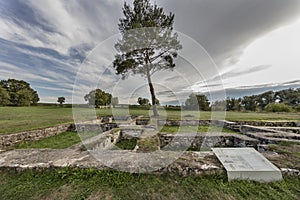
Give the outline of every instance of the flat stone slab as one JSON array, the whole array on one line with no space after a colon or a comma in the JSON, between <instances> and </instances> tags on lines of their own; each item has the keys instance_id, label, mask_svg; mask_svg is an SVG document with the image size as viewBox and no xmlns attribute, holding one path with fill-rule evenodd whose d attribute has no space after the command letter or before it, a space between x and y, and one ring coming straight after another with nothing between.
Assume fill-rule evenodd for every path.
<instances>
[{"instance_id":1,"label":"flat stone slab","mask_svg":"<svg viewBox=\"0 0 300 200\"><path fill-rule=\"evenodd\" d=\"M244 180L242 179L251 180L262 182L269 182L282 180L282 176L281 171L261 154L253 148L213 148L212 150L223 165L226 169L229 181L237 179Z\"/></svg>"},{"instance_id":2,"label":"flat stone slab","mask_svg":"<svg viewBox=\"0 0 300 200\"><path fill-rule=\"evenodd\" d=\"M221 164L212 152L174 152L158 151L151 153L137 153L132 151L122 150L94 151L82 151L77 147L81 145L77 145L71 148L58 150L50 149L21 149L4 152L0 154L0 168L13 168L28 169L57 167L55 168L66 167L95 168L104 170L107 169L114 169L134 173L174 173L184 175L218 174L223 172Z\"/></svg>"}]
</instances>

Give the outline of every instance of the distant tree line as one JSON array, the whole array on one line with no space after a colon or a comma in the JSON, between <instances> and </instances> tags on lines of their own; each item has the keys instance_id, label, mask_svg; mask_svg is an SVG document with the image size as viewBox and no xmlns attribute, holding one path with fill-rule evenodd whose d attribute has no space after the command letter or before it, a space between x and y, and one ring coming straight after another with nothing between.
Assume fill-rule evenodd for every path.
<instances>
[{"instance_id":1,"label":"distant tree line","mask_svg":"<svg viewBox=\"0 0 300 200\"><path fill-rule=\"evenodd\" d=\"M187 110L197 110L208 111L212 109L218 111L222 110L231 111L257 111L280 112L290 112L295 110L300 112L300 88L296 89L287 89L279 91L273 92L275 91L268 91L257 95L245 96L241 98L228 98L225 100L220 101L216 101L212 103L210 103L206 95L198 93L194 93L190 94L188 98L182 107Z\"/></svg>"},{"instance_id":2,"label":"distant tree line","mask_svg":"<svg viewBox=\"0 0 300 200\"><path fill-rule=\"evenodd\" d=\"M24 106L37 105L38 101L40 100L37 91L31 88L29 83L25 82L24 80L8 79L9 80L1 80L0 83L0 106Z\"/></svg>"},{"instance_id":3,"label":"distant tree line","mask_svg":"<svg viewBox=\"0 0 300 200\"><path fill-rule=\"evenodd\" d=\"M282 112L287 112L295 110L300 111L300 88L296 89L287 89L274 92L275 91L268 91L257 95L245 96L242 98L229 98L223 101L217 101L212 104L214 110L219 110L224 108L228 111L259 111Z\"/></svg>"},{"instance_id":4,"label":"distant tree line","mask_svg":"<svg viewBox=\"0 0 300 200\"><path fill-rule=\"evenodd\" d=\"M300 111L300 88L296 89L288 89L275 92L271 91L265 92L257 95L245 96L241 98L227 98L226 100L218 101L211 103L205 94L198 93L194 93L190 94L188 98L182 106L183 109L188 110L195 110L208 111L212 110L241 111L260 111L277 112L281 112ZM97 90L93 90L84 96L85 101L87 101L89 105L92 105L98 108L101 106L108 106L112 105L114 107L120 103L118 97L112 97L112 95L100 89L95 89ZM148 98L139 97L136 102L141 106L149 106L150 102ZM159 101L160 100L156 99L156 105L159 105Z\"/></svg>"}]
</instances>

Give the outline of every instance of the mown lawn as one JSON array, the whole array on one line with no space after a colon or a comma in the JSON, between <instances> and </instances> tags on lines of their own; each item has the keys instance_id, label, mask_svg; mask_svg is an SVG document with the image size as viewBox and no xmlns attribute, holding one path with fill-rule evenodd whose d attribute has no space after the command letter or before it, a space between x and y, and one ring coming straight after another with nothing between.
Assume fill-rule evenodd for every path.
<instances>
[{"instance_id":1,"label":"mown lawn","mask_svg":"<svg viewBox=\"0 0 300 200\"><path fill-rule=\"evenodd\" d=\"M72 108L63 108L51 106L39 106L35 107L0 107L0 134L12 133L21 131L53 126L65 123L73 122Z\"/></svg>"},{"instance_id":2,"label":"mown lawn","mask_svg":"<svg viewBox=\"0 0 300 200\"><path fill-rule=\"evenodd\" d=\"M0 107L0 134L6 134L35 129L40 128L49 127L65 123L73 123L73 117L72 108L67 108L52 106L39 106L33 107ZM300 121L300 113L266 113L244 112L229 112L225 113L221 112L202 112L190 111L166 110L160 109L161 119L169 118L167 119L200 119L204 120L215 119L224 119L236 121ZM96 109L96 110L85 108L77 108L77 117L84 119L94 119L98 116L125 115L129 114L134 115L144 115L146 118L152 115L151 111L144 109L133 108L129 110L125 108L109 109ZM94 116L90 114L94 114Z\"/></svg>"},{"instance_id":3,"label":"mown lawn","mask_svg":"<svg viewBox=\"0 0 300 200\"><path fill-rule=\"evenodd\" d=\"M131 174L123 172L111 171L101 171L94 169L74 169L64 168L62 169L32 170L19 171L11 169L0 169L0 199L12 200L35 199L120 199L124 200L141 199L170 199L174 200L197 199L231 200L240 199L276 199L281 200L283 199L296 200L300 199L300 179L293 177L285 177L283 181L265 184L256 182L244 181L238 181L228 182L225 174L187 177L183 177L176 175L159 175Z\"/></svg>"}]
</instances>

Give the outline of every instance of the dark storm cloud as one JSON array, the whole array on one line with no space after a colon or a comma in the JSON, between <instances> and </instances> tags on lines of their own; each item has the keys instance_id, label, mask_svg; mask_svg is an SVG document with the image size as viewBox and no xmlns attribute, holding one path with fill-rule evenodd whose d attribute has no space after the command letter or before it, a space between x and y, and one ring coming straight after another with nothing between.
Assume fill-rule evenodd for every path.
<instances>
[{"instance_id":1,"label":"dark storm cloud","mask_svg":"<svg viewBox=\"0 0 300 200\"><path fill-rule=\"evenodd\" d=\"M172 11L175 15L175 29L190 36L199 42L204 47L217 63L218 65L225 64L232 64L236 63L243 49L246 46L258 37L271 31L299 17L300 9L300 0L220 0L190 0L188 1L164 1L158 3L165 7L167 11Z\"/></svg>"}]
</instances>

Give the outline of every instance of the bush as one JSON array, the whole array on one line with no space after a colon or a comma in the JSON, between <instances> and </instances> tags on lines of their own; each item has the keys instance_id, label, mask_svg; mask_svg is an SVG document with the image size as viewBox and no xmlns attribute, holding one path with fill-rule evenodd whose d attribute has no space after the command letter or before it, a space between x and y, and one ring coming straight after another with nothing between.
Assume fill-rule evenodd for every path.
<instances>
[{"instance_id":1,"label":"bush","mask_svg":"<svg viewBox=\"0 0 300 200\"><path fill-rule=\"evenodd\" d=\"M295 110L298 112L300 112L300 105L299 105L295 107Z\"/></svg>"},{"instance_id":2,"label":"bush","mask_svg":"<svg viewBox=\"0 0 300 200\"><path fill-rule=\"evenodd\" d=\"M267 105L265 109L266 111L271 112L292 112L293 110L294 109L290 106L282 103L272 103L268 105Z\"/></svg>"}]
</instances>

